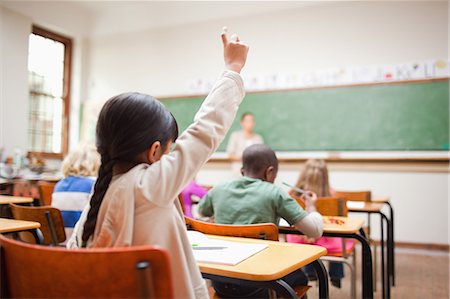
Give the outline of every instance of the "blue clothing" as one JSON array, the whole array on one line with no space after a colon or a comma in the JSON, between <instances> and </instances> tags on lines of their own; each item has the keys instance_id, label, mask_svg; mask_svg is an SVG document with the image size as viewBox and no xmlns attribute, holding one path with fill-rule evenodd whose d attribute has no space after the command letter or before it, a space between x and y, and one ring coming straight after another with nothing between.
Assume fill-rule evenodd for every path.
<instances>
[{"instance_id":1,"label":"blue clothing","mask_svg":"<svg viewBox=\"0 0 450 299\"><path fill-rule=\"evenodd\" d=\"M65 227L73 228L79 219L86 205L89 204L90 197L95 181L92 177L81 177L69 176L58 182L55 187L52 197L52 206L59 209L61 212Z\"/></svg>"}]
</instances>

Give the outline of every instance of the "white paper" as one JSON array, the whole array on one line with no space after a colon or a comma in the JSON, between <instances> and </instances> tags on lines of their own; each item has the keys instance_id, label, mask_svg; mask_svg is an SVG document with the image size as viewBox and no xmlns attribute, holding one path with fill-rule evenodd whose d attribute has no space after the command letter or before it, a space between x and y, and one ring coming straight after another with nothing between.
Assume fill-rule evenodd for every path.
<instances>
[{"instance_id":1,"label":"white paper","mask_svg":"<svg viewBox=\"0 0 450 299\"><path fill-rule=\"evenodd\" d=\"M210 249L193 250L194 256L197 262L213 263L227 265L235 265L263 250L269 246L266 244L259 244L243 243L210 239L206 235L193 231L188 231L188 237L191 245L195 245L196 248L212 248Z\"/></svg>"}]
</instances>

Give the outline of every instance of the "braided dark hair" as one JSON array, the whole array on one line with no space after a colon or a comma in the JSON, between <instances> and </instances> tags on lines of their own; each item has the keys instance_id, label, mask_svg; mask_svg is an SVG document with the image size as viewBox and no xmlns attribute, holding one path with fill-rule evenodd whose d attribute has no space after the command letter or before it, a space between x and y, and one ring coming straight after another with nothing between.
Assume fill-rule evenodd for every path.
<instances>
[{"instance_id":1,"label":"braided dark hair","mask_svg":"<svg viewBox=\"0 0 450 299\"><path fill-rule=\"evenodd\" d=\"M159 141L164 152L170 141L175 141L178 136L178 126L176 121L172 114L165 108L163 104L154 98L148 95L137 93L123 93L108 100L103 107L99 115L96 130L96 141L97 149L101 157L101 165L98 173L98 177L94 186L94 192L90 201L90 209L84 227L82 238L84 247L95 229L98 213L103 199L106 193L112 178L113 168L117 162L128 162L136 165L140 163L135 158L140 154L149 149L154 142Z\"/></svg>"}]
</instances>

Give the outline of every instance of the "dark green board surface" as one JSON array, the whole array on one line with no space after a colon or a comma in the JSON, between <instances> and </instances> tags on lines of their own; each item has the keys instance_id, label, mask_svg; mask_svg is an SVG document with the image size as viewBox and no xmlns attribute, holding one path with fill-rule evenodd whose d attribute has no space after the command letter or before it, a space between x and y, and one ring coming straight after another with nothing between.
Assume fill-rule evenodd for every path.
<instances>
[{"instance_id":1,"label":"dark green board surface","mask_svg":"<svg viewBox=\"0 0 450 299\"><path fill-rule=\"evenodd\" d=\"M381 150L444 150L449 148L449 82L445 81L331 88L247 94L241 106L231 131L239 129L239 117L243 112L250 111L255 114L257 123L256 130L273 149L280 151L324 150L329 151L364 150L376 151ZM175 116L182 131L191 123L204 98L175 98L162 101ZM225 150L229 134L218 150Z\"/></svg>"}]
</instances>

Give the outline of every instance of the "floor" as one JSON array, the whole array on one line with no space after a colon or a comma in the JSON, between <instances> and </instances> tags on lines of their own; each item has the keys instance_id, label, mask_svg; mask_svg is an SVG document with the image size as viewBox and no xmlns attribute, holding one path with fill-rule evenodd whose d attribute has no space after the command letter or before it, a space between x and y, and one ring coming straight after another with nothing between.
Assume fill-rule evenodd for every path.
<instances>
[{"instance_id":1,"label":"floor","mask_svg":"<svg viewBox=\"0 0 450 299\"><path fill-rule=\"evenodd\" d=\"M449 287L450 283L449 274L449 254L445 252L439 251L396 249L396 286L391 288L391 298L397 299L449 299ZM347 275L342 282L342 288L338 289L330 285L330 299L350 299L350 280ZM312 283L313 288L308 293L308 299L318 298L318 291L316 283ZM377 290L374 295L374 298L382 298L380 279L378 279ZM360 280L357 281L357 298L361 298ZM358 260L357 273L357 277L360 277L360 264Z\"/></svg>"}]
</instances>

